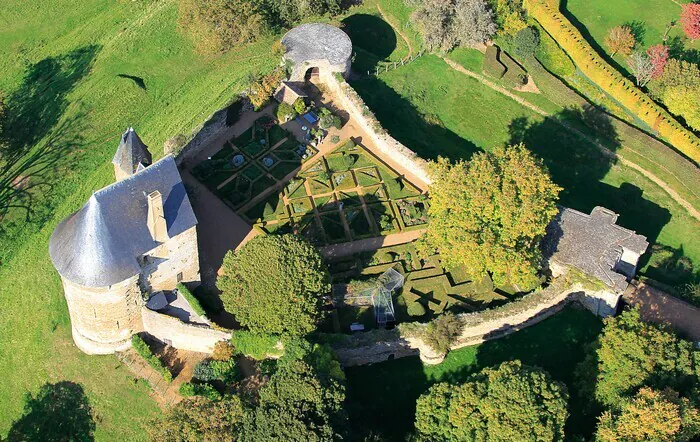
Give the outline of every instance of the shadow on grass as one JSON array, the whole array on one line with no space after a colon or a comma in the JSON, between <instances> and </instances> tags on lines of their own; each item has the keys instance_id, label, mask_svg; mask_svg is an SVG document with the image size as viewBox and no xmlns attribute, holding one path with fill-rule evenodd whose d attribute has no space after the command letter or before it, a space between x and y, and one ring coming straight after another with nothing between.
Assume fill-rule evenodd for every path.
<instances>
[{"instance_id":1,"label":"shadow on grass","mask_svg":"<svg viewBox=\"0 0 700 442\"><path fill-rule=\"evenodd\" d=\"M353 62L353 70L360 74L364 74L368 71L373 71L379 62L388 58L396 48L397 44L397 37L395 32L391 26L379 16L367 14L355 14L345 18L342 22L343 29L350 37L353 44L353 48L355 52Z\"/></svg>"},{"instance_id":2,"label":"shadow on grass","mask_svg":"<svg viewBox=\"0 0 700 442\"><path fill-rule=\"evenodd\" d=\"M23 414L18 420L14 422L8 434L8 441L45 442L74 441L79 442L94 441L95 423L93 419L92 410L82 386L73 382L63 381L55 384L44 384L35 395L27 393Z\"/></svg>"}]
</instances>

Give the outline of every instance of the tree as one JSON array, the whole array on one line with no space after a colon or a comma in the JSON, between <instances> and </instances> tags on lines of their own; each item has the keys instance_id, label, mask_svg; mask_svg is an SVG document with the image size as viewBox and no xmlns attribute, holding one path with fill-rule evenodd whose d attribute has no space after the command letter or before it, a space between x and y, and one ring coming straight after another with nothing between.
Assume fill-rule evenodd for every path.
<instances>
[{"instance_id":1,"label":"tree","mask_svg":"<svg viewBox=\"0 0 700 442\"><path fill-rule=\"evenodd\" d=\"M464 265L473 278L477 279L487 273L492 274L492 279L497 285L514 284L524 291L539 284L537 273L542 259L539 244L545 233L545 228L558 212L556 201L560 188L552 182L544 164L522 145L500 147L491 152L484 152L474 155L469 163L462 161L452 164L442 157L432 165L433 182L431 186L429 213L431 220L423 239L418 245L423 254L438 250L443 260L449 265Z\"/></svg>"},{"instance_id":2,"label":"tree","mask_svg":"<svg viewBox=\"0 0 700 442\"><path fill-rule=\"evenodd\" d=\"M450 350L451 346L462 331L463 326L458 317L450 313L446 313L433 320L428 324L422 337L423 341L437 352L445 354Z\"/></svg>"},{"instance_id":3,"label":"tree","mask_svg":"<svg viewBox=\"0 0 700 442\"><path fill-rule=\"evenodd\" d=\"M265 0L266 9L270 11L270 16L274 16L277 22L280 26L289 27L309 16L326 14L335 15L340 12L340 0Z\"/></svg>"},{"instance_id":4,"label":"tree","mask_svg":"<svg viewBox=\"0 0 700 442\"><path fill-rule=\"evenodd\" d=\"M342 406L345 397L344 386L331 377L324 379L320 378L309 364L300 360L292 360L281 364L260 391L259 398L259 406L247 413L241 437L242 441L278 440L291 441L316 441L336 439L345 419Z\"/></svg>"},{"instance_id":5,"label":"tree","mask_svg":"<svg viewBox=\"0 0 700 442\"><path fill-rule=\"evenodd\" d=\"M178 23L179 27L193 38L196 46L202 53L216 53L225 52L235 46L252 42L269 32L269 27L264 12L261 8L261 3L255 0L179 0L179 16Z\"/></svg>"},{"instance_id":6,"label":"tree","mask_svg":"<svg viewBox=\"0 0 700 442\"><path fill-rule=\"evenodd\" d=\"M497 25L495 24L493 11L489 7L485 0L458 0L455 9L455 24L456 38L459 44L469 46L481 44L491 39L497 29Z\"/></svg>"},{"instance_id":7,"label":"tree","mask_svg":"<svg viewBox=\"0 0 700 442\"><path fill-rule=\"evenodd\" d=\"M610 29L609 33L605 39L605 43L611 52L611 56L614 56L618 52L624 55L630 55L635 45L636 41L631 29L629 26L618 26Z\"/></svg>"},{"instance_id":8,"label":"tree","mask_svg":"<svg viewBox=\"0 0 700 442\"><path fill-rule=\"evenodd\" d=\"M226 396L220 400L214 401L200 397L187 398L166 410L160 419L156 420L148 427L151 441L156 442L184 442L197 441L212 442L237 439L243 422L244 410L240 399L236 396Z\"/></svg>"},{"instance_id":9,"label":"tree","mask_svg":"<svg viewBox=\"0 0 700 442\"><path fill-rule=\"evenodd\" d=\"M660 44L649 47L646 52L653 66L652 79L659 79L663 75L664 69L668 60L669 55L669 51L667 46Z\"/></svg>"},{"instance_id":10,"label":"tree","mask_svg":"<svg viewBox=\"0 0 700 442\"><path fill-rule=\"evenodd\" d=\"M426 48L431 51L449 51L455 46L457 39L454 30L454 12L455 14L454 0L424 0L421 5L414 12L411 17L412 21L416 26L423 38Z\"/></svg>"},{"instance_id":11,"label":"tree","mask_svg":"<svg viewBox=\"0 0 700 442\"><path fill-rule=\"evenodd\" d=\"M539 46L540 40L539 34L535 28L527 27L520 30L515 36L513 42L514 44L515 54L524 59L534 56L535 52Z\"/></svg>"},{"instance_id":12,"label":"tree","mask_svg":"<svg viewBox=\"0 0 700 442\"><path fill-rule=\"evenodd\" d=\"M302 114L306 112L307 107L305 102L303 98L299 97L300 98L297 98L293 104L294 109L298 114Z\"/></svg>"},{"instance_id":13,"label":"tree","mask_svg":"<svg viewBox=\"0 0 700 442\"><path fill-rule=\"evenodd\" d=\"M627 64L631 72L635 77L637 86L644 87L652 78L655 68L649 56L644 53L639 51L636 51L627 58Z\"/></svg>"},{"instance_id":14,"label":"tree","mask_svg":"<svg viewBox=\"0 0 700 442\"><path fill-rule=\"evenodd\" d=\"M523 8L522 0L492 0L491 4L495 3L496 15L496 19L500 33L500 34L508 36L514 36L521 30L527 27L525 12Z\"/></svg>"},{"instance_id":15,"label":"tree","mask_svg":"<svg viewBox=\"0 0 700 442\"><path fill-rule=\"evenodd\" d=\"M311 332L320 316L321 297L330 291L329 276L320 254L313 246L298 236L289 234L280 236L259 236L254 238L237 251L227 253L224 259L219 285L222 292L221 297L225 308L235 315L237 321L255 333L301 335Z\"/></svg>"},{"instance_id":16,"label":"tree","mask_svg":"<svg viewBox=\"0 0 700 442\"><path fill-rule=\"evenodd\" d=\"M682 10L680 18L680 23L685 34L691 39L695 40L700 38L700 4L696 3L688 3L681 6Z\"/></svg>"},{"instance_id":17,"label":"tree","mask_svg":"<svg viewBox=\"0 0 700 442\"><path fill-rule=\"evenodd\" d=\"M656 326L642 321L637 309L624 312L617 317L605 319L605 326L590 354L577 370L580 385L593 385L595 398L603 406L618 409L644 385L660 390L669 387L683 394L687 394L698 381L700 373L700 351L694 350L691 342L680 339L675 335Z\"/></svg>"},{"instance_id":18,"label":"tree","mask_svg":"<svg viewBox=\"0 0 700 442\"><path fill-rule=\"evenodd\" d=\"M288 121L296 117L297 113L292 106L287 103L283 102L278 105L276 112L276 116L278 120L283 123Z\"/></svg>"},{"instance_id":19,"label":"tree","mask_svg":"<svg viewBox=\"0 0 700 442\"><path fill-rule=\"evenodd\" d=\"M700 411L691 405L688 399L679 397L678 393L669 389L658 391L646 387L641 389L632 399L624 404L619 412L606 411L600 416L595 439L600 442L638 442L646 441L669 442L688 442L695 436L700 435Z\"/></svg>"},{"instance_id":20,"label":"tree","mask_svg":"<svg viewBox=\"0 0 700 442\"><path fill-rule=\"evenodd\" d=\"M281 68L277 68L267 74L257 77L259 78L252 77L250 80L249 90L247 95L256 110L262 108L269 100L274 92L286 75L285 71Z\"/></svg>"},{"instance_id":21,"label":"tree","mask_svg":"<svg viewBox=\"0 0 700 442\"><path fill-rule=\"evenodd\" d=\"M666 105L670 113L684 118L687 124L695 130L700 130L700 107L698 106L697 99L700 95L700 85L693 88L685 86L677 86L666 88L662 100Z\"/></svg>"},{"instance_id":22,"label":"tree","mask_svg":"<svg viewBox=\"0 0 700 442\"><path fill-rule=\"evenodd\" d=\"M485 369L469 377L466 383L456 386L443 383L436 384L417 400L415 426L420 438L433 441L482 440L509 441L547 441L564 440L564 426L568 413L566 408L568 395L564 385L551 379L548 373L538 368L525 366L519 361L511 361L494 368Z\"/></svg>"}]
</instances>

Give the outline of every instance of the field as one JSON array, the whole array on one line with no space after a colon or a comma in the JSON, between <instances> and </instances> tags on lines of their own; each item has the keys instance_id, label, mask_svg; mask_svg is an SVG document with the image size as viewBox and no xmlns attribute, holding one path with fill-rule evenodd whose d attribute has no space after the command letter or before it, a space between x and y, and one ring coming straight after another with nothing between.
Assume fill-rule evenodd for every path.
<instances>
[{"instance_id":1,"label":"field","mask_svg":"<svg viewBox=\"0 0 700 442\"><path fill-rule=\"evenodd\" d=\"M387 130L397 139L423 157L433 159L440 155L453 159L468 159L473 153L507 143L523 142L544 160L554 180L564 188L560 196L561 204L587 212L599 204L620 213L619 224L645 235L656 247L654 253L642 263L641 273L672 285L680 285L692 279L700 263L700 244L692 240L700 230L700 224L674 202L657 186L634 170L606 159L592 144L558 125L472 79L452 69L436 56L425 56L409 65L379 76L355 81L353 85ZM562 111L554 116L567 119L567 113Z\"/></svg>"},{"instance_id":2,"label":"field","mask_svg":"<svg viewBox=\"0 0 700 442\"><path fill-rule=\"evenodd\" d=\"M248 74L271 69L278 61L268 53L272 38L212 60L195 55L189 42L176 31L177 2L173 0L154 2L114 2L105 0L28 2L7 0L2 5L3 14L0 41L0 88L7 96L7 103L21 123L12 126L13 145L38 156L27 155L22 172L34 184L47 183L36 191L34 200L20 202L31 211L28 221L22 208L13 209L0 225L0 295L4 319L0 323L0 371L7 374L0 384L0 435L4 435L13 421L20 416L26 391L35 391L45 382L71 381L81 383L96 414L98 440L142 440L147 422L158 410L145 385L135 382L114 357L88 357L74 347L70 334L70 324L60 282L48 258L47 241L56 223L81 206L93 191L113 181L111 160L124 128L134 126L155 157L163 156L163 141L179 133L187 134L246 87ZM39 166L47 166L44 173L38 171Z\"/></svg>"},{"instance_id":3,"label":"field","mask_svg":"<svg viewBox=\"0 0 700 442\"><path fill-rule=\"evenodd\" d=\"M470 374L508 360L519 359L526 364L539 366L548 371L554 379L565 383L572 397L569 402L570 417L567 423L567 434L588 434L595 423L594 417L582 413L574 385L574 368L583 359L585 344L594 341L603 324L588 311L567 307L564 311L534 326L504 338L450 352L444 362L436 366L424 366L416 356L365 366L346 368L348 383L348 408L351 420L351 427L383 435L388 440L404 440L405 435L413 430L416 399L434 383L439 382L459 383L464 381Z\"/></svg>"},{"instance_id":4,"label":"field","mask_svg":"<svg viewBox=\"0 0 700 442\"><path fill-rule=\"evenodd\" d=\"M641 49L645 49L649 46L662 43L664 34L670 22L674 20L678 21L681 9L677 2L670 0L617 0L613 2L602 0L567 0L561 10L566 11L567 17L581 30L584 36L601 54L605 54L609 57L610 52L604 43L605 38L612 27L623 25L627 25L631 27ZM683 33L679 23L669 31L669 38L667 43L676 56L685 53L697 60L697 52L700 48L700 41L690 41ZM623 72L627 72L627 67L624 55L617 54L612 58Z\"/></svg>"}]
</instances>

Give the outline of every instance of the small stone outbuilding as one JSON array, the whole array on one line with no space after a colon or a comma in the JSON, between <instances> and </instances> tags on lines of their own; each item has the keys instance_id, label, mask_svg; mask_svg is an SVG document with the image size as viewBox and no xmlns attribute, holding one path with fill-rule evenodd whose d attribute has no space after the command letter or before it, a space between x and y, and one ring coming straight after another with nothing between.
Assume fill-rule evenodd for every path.
<instances>
[{"instance_id":1,"label":"small stone outbuilding","mask_svg":"<svg viewBox=\"0 0 700 442\"><path fill-rule=\"evenodd\" d=\"M323 82L327 82L326 77L338 73L347 78L350 73L352 54L352 43L349 36L339 28L331 25L319 23L308 23L296 27L287 32L282 39L282 43L286 50L284 60L292 63L292 72L289 81L303 81L310 78L316 77Z\"/></svg>"}]
</instances>

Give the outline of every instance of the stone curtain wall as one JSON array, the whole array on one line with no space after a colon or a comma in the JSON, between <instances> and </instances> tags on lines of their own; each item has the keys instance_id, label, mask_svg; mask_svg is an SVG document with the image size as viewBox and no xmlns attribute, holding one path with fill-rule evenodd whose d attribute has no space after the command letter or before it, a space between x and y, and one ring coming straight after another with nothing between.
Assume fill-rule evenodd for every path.
<instances>
[{"instance_id":1,"label":"stone curtain wall","mask_svg":"<svg viewBox=\"0 0 700 442\"><path fill-rule=\"evenodd\" d=\"M156 248L144 255L146 260L141 270L140 283L143 292L154 292L162 290L173 290L178 283L177 278L178 273L182 273L182 283L196 283L200 281L198 248L196 227L193 227L170 239Z\"/></svg>"},{"instance_id":2,"label":"stone curtain wall","mask_svg":"<svg viewBox=\"0 0 700 442\"><path fill-rule=\"evenodd\" d=\"M169 344L176 348L191 351L206 353L212 353L215 345L217 342L231 339L231 334L217 330L205 325L184 323L177 318L169 316L143 308L141 312L144 331L161 341Z\"/></svg>"},{"instance_id":3,"label":"stone curtain wall","mask_svg":"<svg viewBox=\"0 0 700 442\"><path fill-rule=\"evenodd\" d=\"M223 131L227 128L226 123L227 107L217 111L197 129L195 129L196 133L193 138L189 141L175 157L179 167L184 162L197 156L201 150L205 147Z\"/></svg>"},{"instance_id":4,"label":"stone curtain wall","mask_svg":"<svg viewBox=\"0 0 700 442\"><path fill-rule=\"evenodd\" d=\"M341 80L336 76L328 76L326 84L329 88L338 98L343 107L369 135L377 148L403 168L411 173L427 185L431 183L427 168L428 162L420 157L414 152L389 135L382 127L372 112L353 88L346 82Z\"/></svg>"}]
</instances>

